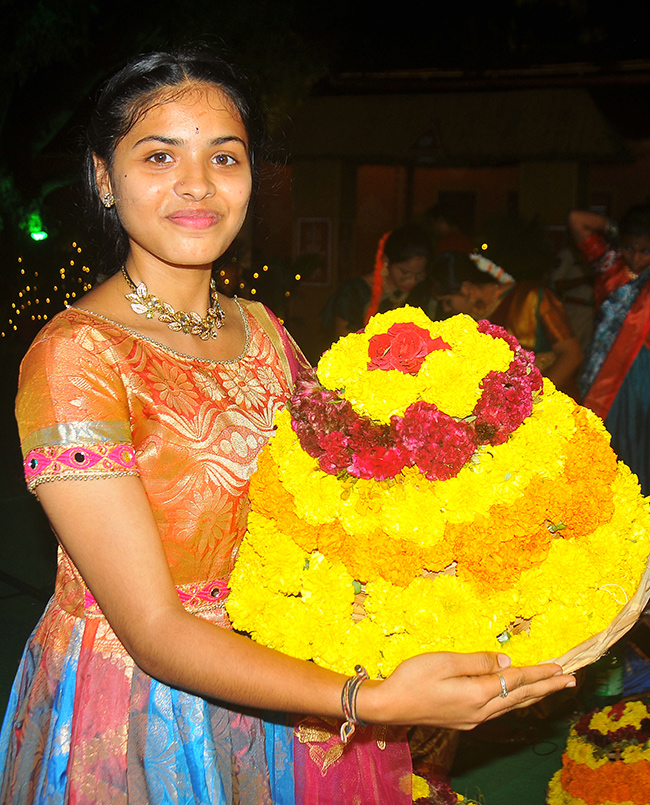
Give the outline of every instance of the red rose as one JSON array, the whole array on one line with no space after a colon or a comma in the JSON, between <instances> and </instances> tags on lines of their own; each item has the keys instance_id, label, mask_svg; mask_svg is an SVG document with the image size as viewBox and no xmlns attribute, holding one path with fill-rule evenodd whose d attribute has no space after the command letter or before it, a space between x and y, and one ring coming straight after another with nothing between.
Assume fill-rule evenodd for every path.
<instances>
[{"instance_id":1,"label":"red rose","mask_svg":"<svg viewBox=\"0 0 650 805\"><path fill-rule=\"evenodd\" d=\"M428 331L411 323L397 323L392 325L386 333L375 335L370 339L368 351L370 359L367 368L371 370L378 369L387 370L394 369L406 374L417 375L427 355L438 349L450 349L450 346L439 337L433 339Z\"/></svg>"}]
</instances>

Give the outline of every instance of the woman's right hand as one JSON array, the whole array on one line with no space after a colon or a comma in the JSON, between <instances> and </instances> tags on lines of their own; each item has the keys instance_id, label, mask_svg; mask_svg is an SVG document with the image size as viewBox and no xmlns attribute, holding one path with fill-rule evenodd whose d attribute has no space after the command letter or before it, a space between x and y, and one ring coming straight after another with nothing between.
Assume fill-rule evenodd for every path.
<instances>
[{"instance_id":1,"label":"woman's right hand","mask_svg":"<svg viewBox=\"0 0 650 805\"><path fill-rule=\"evenodd\" d=\"M424 724L441 727L467 730L513 709L529 706L549 694L576 685L575 678L562 673L561 667L553 663L527 667L512 667L508 655L492 652L461 654L444 652L422 654L405 661L385 680L380 682L369 681L360 686L357 702L357 714L363 721L388 724ZM503 690L500 676L504 679L507 696L502 696Z\"/></svg>"}]
</instances>

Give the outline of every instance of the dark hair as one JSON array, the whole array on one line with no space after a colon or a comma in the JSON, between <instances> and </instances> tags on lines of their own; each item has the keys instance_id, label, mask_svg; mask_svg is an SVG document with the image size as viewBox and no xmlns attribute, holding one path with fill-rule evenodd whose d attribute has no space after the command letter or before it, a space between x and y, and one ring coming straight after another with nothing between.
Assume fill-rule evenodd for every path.
<instances>
[{"instance_id":1,"label":"dark hair","mask_svg":"<svg viewBox=\"0 0 650 805\"><path fill-rule=\"evenodd\" d=\"M619 238L645 236L650 236L650 205L638 205L629 209L622 218L619 225Z\"/></svg>"},{"instance_id":2,"label":"dark hair","mask_svg":"<svg viewBox=\"0 0 650 805\"><path fill-rule=\"evenodd\" d=\"M490 274L479 269L466 253L459 252L445 252L435 258L430 271L436 283L436 294L441 296L455 294L460 292L463 282L469 282L476 285L498 284L498 280Z\"/></svg>"},{"instance_id":3,"label":"dark hair","mask_svg":"<svg viewBox=\"0 0 650 805\"><path fill-rule=\"evenodd\" d=\"M248 136L248 148L254 188L256 186L259 155L264 139L264 124L261 112L253 97L246 80L235 68L208 49L200 46L192 46L173 52L154 52L137 57L106 82L100 92L85 135L84 174L85 202L90 225L98 231L103 242L103 249L99 256L105 271L111 274L124 262L128 254L128 237L113 206L107 210L102 203L96 184L94 158L96 154L111 170L117 145L165 90L184 89L183 85L194 82L214 85L229 97L240 116Z\"/></svg>"},{"instance_id":4,"label":"dark hair","mask_svg":"<svg viewBox=\"0 0 650 805\"><path fill-rule=\"evenodd\" d=\"M409 225L396 229L391 232L384 245L383 254L388 260L389 264L403 262L417 256L425 257L429 261L432 249L427 233L419 227L414 225Z\"/></svg>"}]
</instances>

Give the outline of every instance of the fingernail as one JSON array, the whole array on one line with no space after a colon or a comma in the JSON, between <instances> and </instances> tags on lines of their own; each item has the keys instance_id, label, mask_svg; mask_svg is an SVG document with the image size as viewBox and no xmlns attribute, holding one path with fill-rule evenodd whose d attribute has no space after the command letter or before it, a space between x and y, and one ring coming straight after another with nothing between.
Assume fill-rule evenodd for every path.
<instances>
[{"instance_id":1,"label":"fingernail","mask_svg":"<svg viewBox=\"0 0 650 805\"><path fill-rule=\"evenodd\" d=\"M500 668L505 668L510 667L511 663L511 658L507 655L499 653L498 656L498 663Z\"/></svg>"},{"instance_id":2,"label":"fingernail","mask_svg":"<svg viewBox=\"0 0 650 805\"><path fill-rule=\"evenodd\" d=\"M576 686L576 679L573 677L571 677L565 686L565 688L572 688Z\"/></svg>"}]
</instances>

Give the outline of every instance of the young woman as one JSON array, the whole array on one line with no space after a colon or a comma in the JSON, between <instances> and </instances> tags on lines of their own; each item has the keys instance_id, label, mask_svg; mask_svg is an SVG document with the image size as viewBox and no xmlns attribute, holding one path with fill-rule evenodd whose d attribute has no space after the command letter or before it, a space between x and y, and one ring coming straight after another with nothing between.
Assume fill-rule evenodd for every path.
<instances>
[{"instance_id":1,"label":"young woman","mask_svg":"<svg viewBox=\"0 0 650 805\"><path fill-rule=\"evenodd\" d=\"M585 364L580 383L585 405L601 416L612 436L612 446L619 456L638 475L644 495L650 494L650 453L647 448L650 433L650 282L650 205L640 205L630 209L623 217L617 232L607 217L589 211L575 210L570 213L569 226L578 247L595 272L596 319L593 339L587 347Z\"/></svg>"},{"instance_id":2,"label":"young woman","mask_svg":"<svg viewBox=\"0 0 650 805\"><path fill-rule=\"evenodd\" d=\"M374 271L354 278L343 284L332 296L322 312L323 324L338 338L360 330L374 314L411 304L425 308L432 299L427 281L431 247L427 234L417 226L405 226L394 230L383 237L378 244Z\"/></svg>"},{"instance_id":3,"label":"young woman","mask_svg":"<svg viewBox=\"0 0 650 805\"><path fill-rule=\"evenodd\" d=\"M88 131L87 175L92 204L113 244L106 257L116 273L43 328L23 362L17 408L28 482L43 504L60 544L56 592L28 644L10 700L0 742L0 800L4 803L177 803L410 802L410 766L402 730L361 728L345 748L337 737L324 746L317 731L293 729L300 718L280 715L307 713L340 722L346 709L347 721L386 725L425 724L465 728L575 683L554 664L517 670L503 654L426 654L403 663L389 679L351 683L341 675L269 650L230 630L224 607L229 574L246 524L248 480L302 358L270 313L259 305L218 297L211 287L211 266L236 236L246 214L258 155L259 127L238 75L227 65L201 50L139 57L105 86Z\"/></svg>"},{"instance_id":4,"label":"young woman","mask_svg":"<svg viewBox=\"0 0 650 805\"><path fill-rule=\"evenodd\" d=\"M431 271L437 284L437 297L448 313L466 313L476 319L486 319L503 327L518 339L522 346L534 352L537 366L544 375L550 378L559 389L577 398L575 375L582 359L582 350L560 300L550 289L538 282L501 282L488 272L482 271L465 253L447 252L436 257Z\"/></svg>"}]
</instances>

